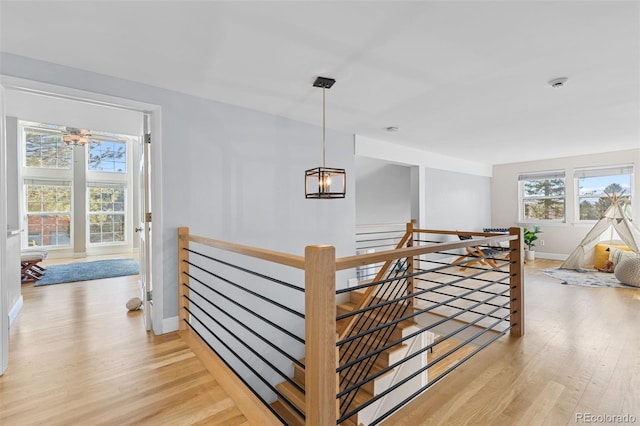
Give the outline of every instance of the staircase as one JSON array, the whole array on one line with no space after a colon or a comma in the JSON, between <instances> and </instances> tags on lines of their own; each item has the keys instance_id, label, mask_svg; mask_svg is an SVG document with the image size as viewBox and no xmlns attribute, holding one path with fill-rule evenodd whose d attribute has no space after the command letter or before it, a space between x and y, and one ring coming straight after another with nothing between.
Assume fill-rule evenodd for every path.
<instances>
[{"instance_id":1,"label":"staircase","mask_svg":"<svg viewBox=\"0 0 640 426\"><path fill-rule=\"evenodd\" d=\"M340 373L340 383L339 387L341 391L389 366L433 341L433 334L425 332L392 347ZM379 332L379 335L360 342L355 341L351 347L344 345L340 352L340 365L360 356L401 338L418 330L419 326L415 322L406 320ZM408 373L403 374L403 365L387 372L341 398L341 413L353 410L396 382L403 379ZM399 395L395 392L375 402L341 424L349 426L367 425L371 419L375 419L380 411L394 405L395 400L400 400L428 381L426 373L413 379L406 385L398 389ZM408 305L392 304L393 309L385 309L395 313L387 314L375 310L365 313L366 328L371 328L399 317L408 309ZM276 386L279 391L303 413L305 410L305 396L298 388L287 381ZM284 418L288 425L297 426L305 424L304 419L284 401L279 399L270 405ZM355 291L350 293L350 300L337 306L335 312L339 315L354 311L360 301L362 293ZM415 357L407 363L406 371L413 371L426 364L426 354ZM305 369L295 364L293 381L305 389ZM337 329L341 330L348 319L344 319L337 322ZM372 304L379 304L382 300L374 298Z\"/></svg>"}]
</instances>

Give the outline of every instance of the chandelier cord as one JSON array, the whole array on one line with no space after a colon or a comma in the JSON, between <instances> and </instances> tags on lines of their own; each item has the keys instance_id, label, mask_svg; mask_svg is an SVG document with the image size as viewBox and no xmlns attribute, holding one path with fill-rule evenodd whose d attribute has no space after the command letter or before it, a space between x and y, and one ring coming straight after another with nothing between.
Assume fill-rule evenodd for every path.
<instances>
[{"instance_id":1,"label":"chandelier cord","mask_svg":"<svg viewBox=\"0 0 640 426\"><path fill-rule=\"evenodd\" d=\"M323 87L323 113L322 117L323 137L323 167L326 167L326 149L325 144L326 146L325 137L325 97L326 89L327 88Z\"/></svg>"}]
</instances>

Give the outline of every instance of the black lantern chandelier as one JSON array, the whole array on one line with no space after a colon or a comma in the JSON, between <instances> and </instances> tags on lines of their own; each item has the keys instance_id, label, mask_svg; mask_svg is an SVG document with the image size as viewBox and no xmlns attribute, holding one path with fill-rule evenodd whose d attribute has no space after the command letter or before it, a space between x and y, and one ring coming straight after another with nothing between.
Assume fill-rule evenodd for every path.
<instances>
[{"instance_id":1,"label":"black lantern chandelier","mask_svg":"<svg viewBox=\"0 0 640 426\"><path fill-rule=\"evenodd\" d=\"M322 116L322 147L323 155L322 166L306 170L305 175L305 198L322 199L344 198L346 193L346 174L345 169L332 168L326 167L325 160L326 160L325 123L325 98L326 90L331 88L335 81L335 79L323 77L317 77L312 86L322 88L323 93Z\"/></svg>"}]
</instances>

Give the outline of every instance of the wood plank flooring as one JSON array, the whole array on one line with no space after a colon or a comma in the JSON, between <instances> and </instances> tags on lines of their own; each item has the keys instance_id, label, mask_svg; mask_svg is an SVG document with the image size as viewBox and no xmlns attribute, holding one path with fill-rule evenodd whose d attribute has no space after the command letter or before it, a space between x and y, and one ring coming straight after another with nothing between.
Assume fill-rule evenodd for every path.
<instances>
[{"instance_id":1,"label":"wood plank flooring","mask_svg":"<svg viewBox=\"0 0 640 426\"><path fill-rule=\"evenodd\" d=\"M0 378L0 421L1 425L179 425L200 424L249 425L223 390L175 333L156 337L143 331L140 313L127 313L124 303L136 294L136 280L130 277L44 287L23 286L25 307L11 330L10 368L6 375ZM555 425L580 424L577 414L610 415L632 415L640 425L640 290L606 288L600 289L566 286L540 272L542 268L557 266L560 262L537 260L526 265L526 335L520 339L504 337L466 362L385 423L389 425Z\"/></svg>"},{"instance_id":2,"label":"wood plank flooring","mask_svg":"<svg viewBox=\"0 0 640 426\"><path fill-rule=\"evenodd\" d=\"M145 332L140 311L129 313L125 307L126 300L137 295L137 276L37 287L30 284L23 285L24 306L10 333L9 370L0 379L0 424L4 426L21 425L248 425L246 419L225 392L176 333L158 336Z\"/></svg>"},{"instance_id":3,"label":"wood plank flooring","mask_svg":"<svg viewBox=\"0 0 640 426\"><path fill-rule=\"evenodd\" d=\"M525 301L526 317L525 336L519 339L506 337L500 339L454 371L384 424L391 425L561 425L586 423L578 418L580 414L635 416L635 423L640 423L640 331L640 289L612 288L590 288L564 285L542 273L542 268L557 267L561 262L537 260L526 265Z\"/></svg>"}]
</instances>

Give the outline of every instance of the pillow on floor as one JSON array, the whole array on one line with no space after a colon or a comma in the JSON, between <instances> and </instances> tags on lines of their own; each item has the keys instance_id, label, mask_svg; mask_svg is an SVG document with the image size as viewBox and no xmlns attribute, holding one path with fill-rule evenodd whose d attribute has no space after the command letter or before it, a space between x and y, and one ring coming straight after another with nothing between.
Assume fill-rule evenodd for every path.
<instances>
[{"instance_id":1,"label":"pillow on floor","mask_svg":"<svg viewBox=\"0 0 640 426\"><path fill-rule=\"evenodd\" d=\"M604 268L606 264L610 259L610 253L609 248L614 248L624 250L630 250L630 248L625 245L621 242L623 244L616 244L612 242L608 243L601 242L595 245L594 263L593 268L595 269Z\"/></svg>"},{"instance_id":2,"label":"pillow on floor","mask_svg":"<svg viewBox=\"0 0 640 426\"><path fill-rule=\"evenodd\" d=\"M628 259L632 259L637 257L636 253L620 249L614 247L610 247L609 260L613 263L614 267L623 260Z\"/></svg>"}]
</instances>

